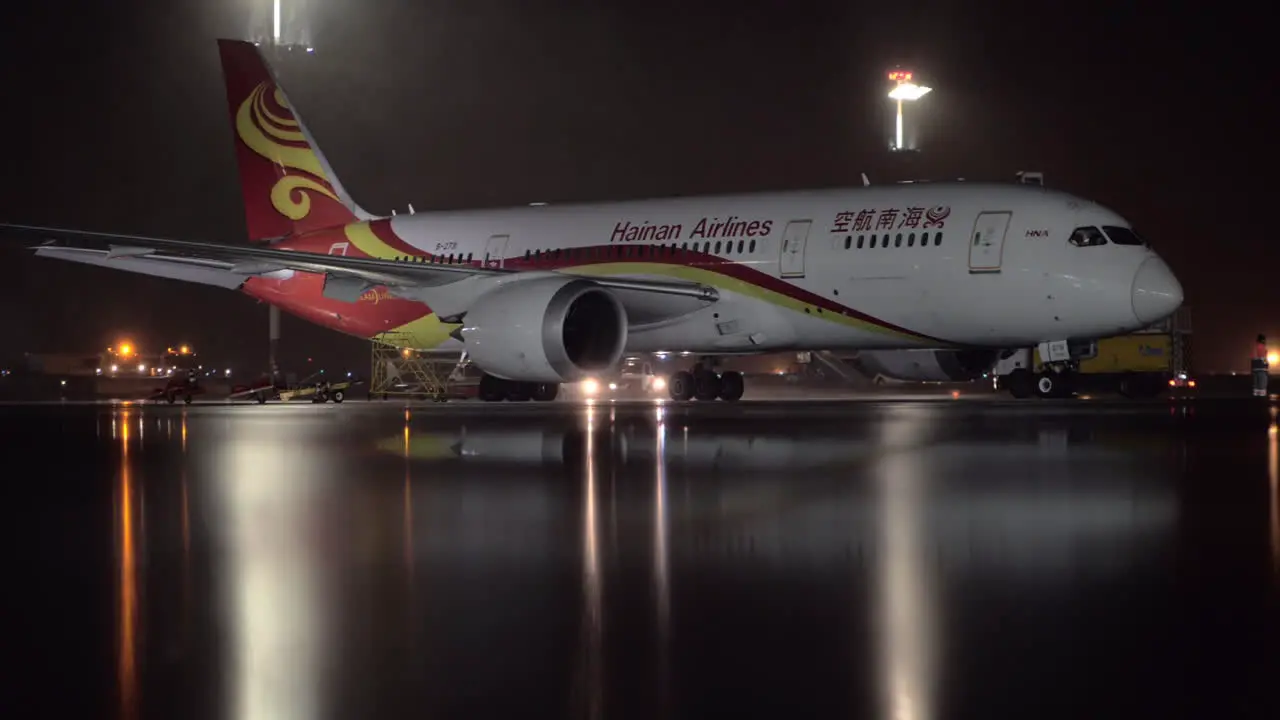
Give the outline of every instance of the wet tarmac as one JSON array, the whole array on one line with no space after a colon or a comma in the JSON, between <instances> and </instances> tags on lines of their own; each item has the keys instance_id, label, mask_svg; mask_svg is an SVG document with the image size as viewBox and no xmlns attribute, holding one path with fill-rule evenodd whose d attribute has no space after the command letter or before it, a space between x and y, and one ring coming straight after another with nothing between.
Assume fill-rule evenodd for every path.
<instances>
[{"instance_id":1,"label":"wet tarmac","mask_svg":"<svg viewBox=\"0 0 1280 720\"><path fill-rule=\"evenodd\" d=\"M509 406L381 404L153 407L94 405L0 405L6 447L9 543L3 717L237 719L563 717L652 718L1271 718L1280 717L1280 502L1275 406L1264 401L1113 403L940 402Z\"/></svg>"}]
</instances>

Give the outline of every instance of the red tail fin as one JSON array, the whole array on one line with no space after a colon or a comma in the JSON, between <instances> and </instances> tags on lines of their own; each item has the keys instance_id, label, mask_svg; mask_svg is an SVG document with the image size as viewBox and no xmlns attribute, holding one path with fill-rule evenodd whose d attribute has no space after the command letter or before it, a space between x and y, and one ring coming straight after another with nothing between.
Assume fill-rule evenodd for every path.
<instances>
[{"instance_id":1,"label":"red tail fin","mask_svg":"<svg viewBox=\"0 0 1280 720\"><path fill-rule=\"evenodd\" d=\"M346 192L298 115L294 111L258 47L250 42L218 40L235 143L249 237L250 241L262 241L373 218L356 204Z\"/></svg>"}]
</instances>

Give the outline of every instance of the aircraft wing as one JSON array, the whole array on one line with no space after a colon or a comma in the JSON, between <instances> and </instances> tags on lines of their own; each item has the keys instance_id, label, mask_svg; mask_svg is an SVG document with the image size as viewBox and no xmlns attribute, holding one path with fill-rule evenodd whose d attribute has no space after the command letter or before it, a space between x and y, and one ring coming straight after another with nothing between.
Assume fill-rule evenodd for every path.
<instances>
[{"instance_id":1,"label":"aircraft wing","mask_svg":"<svg viewBox=\"0 0 1280 720\"><path fill-rule=\"evenodd\" d=\"M441 265L310 253L266 247L168 239L7 224L0 225L0 235L23 238L37 244L31 247L37 255L154 275L235 288L248 277L288 270L326 274L326 295L331 281L334 287L332 297L353 302L370 286L386 286L390 291L440 287L468 279L513 279L514 271L462 265ZM718 292L710 286L676 280L628 279L592 276L592 280L605 287L625 291L625 295L650 294L687 297L709 303L718 300Z\"/></svg>"}]
</instances>

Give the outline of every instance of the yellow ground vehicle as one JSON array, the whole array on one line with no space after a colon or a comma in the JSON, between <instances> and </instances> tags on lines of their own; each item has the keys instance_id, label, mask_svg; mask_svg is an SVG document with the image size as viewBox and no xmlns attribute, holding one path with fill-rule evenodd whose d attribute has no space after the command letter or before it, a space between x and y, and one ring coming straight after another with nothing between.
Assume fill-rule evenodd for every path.
<instances>
[{"instance_id":1,"label":"yellow ground vehicle","mask_svg":"<svg viewBox=\"0 0 1280 720\"><path fill-rule=\"evenodd\" d=\"M1184 308L1166 320L1136 333L1098 340L1068 343L1069 361L1064 369L1051 370L1044 365L1040 347L1014 351L998 361L995 370L997 388L1007 389L1015 397L1065 397L1078 393L1118 393L1126 397L1153 397L1170 389L1193 390L1196 384L1191 372L1191 332L1188 309Z\"/></svg>"}]
</instances>

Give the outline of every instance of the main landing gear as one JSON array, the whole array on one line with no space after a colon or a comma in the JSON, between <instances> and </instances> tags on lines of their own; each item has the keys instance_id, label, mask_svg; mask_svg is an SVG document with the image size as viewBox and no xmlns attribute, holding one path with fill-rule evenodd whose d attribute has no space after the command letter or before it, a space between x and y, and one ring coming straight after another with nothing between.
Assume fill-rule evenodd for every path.
<instances>
[{"instance_id":1,"label":"main landing gear","mask_svg":"<svg viewBox=\"0 0 1280 720\"><path fill-rule=\"evenodd\" d=\"M686 401L692 399L703 401L712 401L719 399L730 402L740 400L746 387L741 373L734 371L719 373L706 367L702 362L697 362L690 371L678 371L668 379L668 389L671 399L678 401Z\"/></svg>"},{"instance_id":2,"label":"main landing gear","mask_svg":"<svg viewBox=\"0 0 1280 720\"><path fill-rule=\"evenodd\" d=\"M554 383L536 383L512 381L499 378L486 373L481 378L478 389L478 397L482 400L488 402L496 402L506 400L519 402L532 400L542 402L548 402L553 400L558 396L559 385Z\"/></svg>"}]
</instances>

